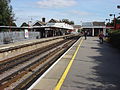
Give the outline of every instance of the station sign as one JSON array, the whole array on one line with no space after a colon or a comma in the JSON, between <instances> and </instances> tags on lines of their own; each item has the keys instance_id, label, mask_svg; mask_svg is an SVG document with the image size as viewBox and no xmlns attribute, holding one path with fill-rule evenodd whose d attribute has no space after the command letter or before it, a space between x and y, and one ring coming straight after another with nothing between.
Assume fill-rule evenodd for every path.
<instances>
[{"instance_id":1,"label":"station sign","mask_svg":"<svg viewBox=\"0 0 120 90\"><path fill-rule=\"evenodd\" d=\"M29 34L28 29L25 29L25 37L26 39L29 38Z\"/></svg>"}]
</instances>

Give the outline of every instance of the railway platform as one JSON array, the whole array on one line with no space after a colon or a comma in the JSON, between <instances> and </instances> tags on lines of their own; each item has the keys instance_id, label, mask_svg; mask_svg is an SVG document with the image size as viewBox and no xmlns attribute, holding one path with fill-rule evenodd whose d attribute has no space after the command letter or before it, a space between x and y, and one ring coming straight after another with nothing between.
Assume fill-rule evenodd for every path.
<instances>
[{"instance_id":1,"label":"railway platform","mask_svg":"<svg viewBox=\"0 0 120 90\"><path fill-rule=\"evenodd\" d=\"M120 90L120 69L119 71L120 63L120 51L116 50L118 49L112 48L108 43L100 44L97 37L88 37L87 40L84 40L84 38L80 39L60 58L58 60L55 64L51 66L51 68L44 73L28 90Z\"/></svg>"},{"instance_id":2,"label":"railway platform","mask_svg":"<svg viewBox=\"0 0 120 90\"><path fill-rule=\"evenodd\" d=\"M52 37L37 39L31 40L27 40L13 43L0 45L0 61L2 61L4 59L14 57L16 55L30 51L34 49L37 49L39 47L44 46L48 44L50 43L45 44L45 45L41 45L41 43L47 42L57 39L62 39L63 37L67 37L67 35L64 36L60 36Z\"/></svg>"},{"instance_id":3,"label":"railway platform","mask_svg":"<svg viewBox=\"0 0 120 90\"><path fill-rule=\"evenodd\" d=\"M29 44L33 43L40 42L53 39L61 37L64 37L62 36L55 36L57 37L53 37L43 38L30 40L25 40L17 42L15 42L7 44L1 44L0 46L0 50L3 49L14 47L22 45Z\"/></svg>"}]
</instances>

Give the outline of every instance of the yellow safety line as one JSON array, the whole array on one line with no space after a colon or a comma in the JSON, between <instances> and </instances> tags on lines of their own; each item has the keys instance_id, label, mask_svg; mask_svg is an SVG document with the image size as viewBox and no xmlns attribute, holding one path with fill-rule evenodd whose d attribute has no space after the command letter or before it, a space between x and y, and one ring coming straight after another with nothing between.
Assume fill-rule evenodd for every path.
<instances>
[{"instance_id":1,"label":"yellow safety line","mask_svg":"<svg viewBox=\"0 0 120 90\"><path fill-rule=\"evenodd\" d=\"M82 43L83 39L82 39L77 48L71 60L66 69L61 78L56 86L54 90L60 90L61 87L70 69L75 58L80 47Z\"/></svg>"}]
</instances>

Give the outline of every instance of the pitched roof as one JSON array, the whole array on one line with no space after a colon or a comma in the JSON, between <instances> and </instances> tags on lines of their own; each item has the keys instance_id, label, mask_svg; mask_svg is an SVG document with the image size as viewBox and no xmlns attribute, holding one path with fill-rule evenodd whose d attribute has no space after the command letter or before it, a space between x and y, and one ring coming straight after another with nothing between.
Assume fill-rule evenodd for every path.
<instances>
[{"instance_id":1,"label":"pitched roof","mask_svg":"<svg viewBox=\"0 0 120 90\"><path fill-rule=\"evenodd\" d=\"M37 21L33 26L41 26L46 25L46 23L41 21Z\"/></svg>"},{"instance_id":2,"label":"pitched roof","mask_svg":"<svg viewBox=\"0 0 120 90\"><path fill-rule=\"evenodd\" d=\"M52 19L47 23L59 23L60 21L53 19Z\"/></svg>"}]
</instances>

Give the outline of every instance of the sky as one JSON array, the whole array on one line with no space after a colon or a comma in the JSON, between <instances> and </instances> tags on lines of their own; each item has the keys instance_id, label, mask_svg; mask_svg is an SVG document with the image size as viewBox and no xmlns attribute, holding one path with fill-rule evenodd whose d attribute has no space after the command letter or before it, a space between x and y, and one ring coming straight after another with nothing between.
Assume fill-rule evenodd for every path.
<instances>
[{"instance_id":1,"label":"sky","mask_svg":"<svg viewBox=\"0 0 120 90\"><path fill-rule=\"evenodd\" d=\"M39 20L41 20L44 16L46 19L46 21L48 21L52 18L59 20L64 19L68 19L75 22L77 25L82 23L83 22L101 21L105 22L105 19L111 19L114 17L110 17L109 14L115 14L117 18L118 14L119 16L120 10L120 9L117 9L117 5L120 5L120 0L11 0L11 4L13 8L13 12L14 12L17 25L19 26L24 22L29 23L27 22L32 21L32 23L34 23Z\"/></svg>"}]
</instances>

